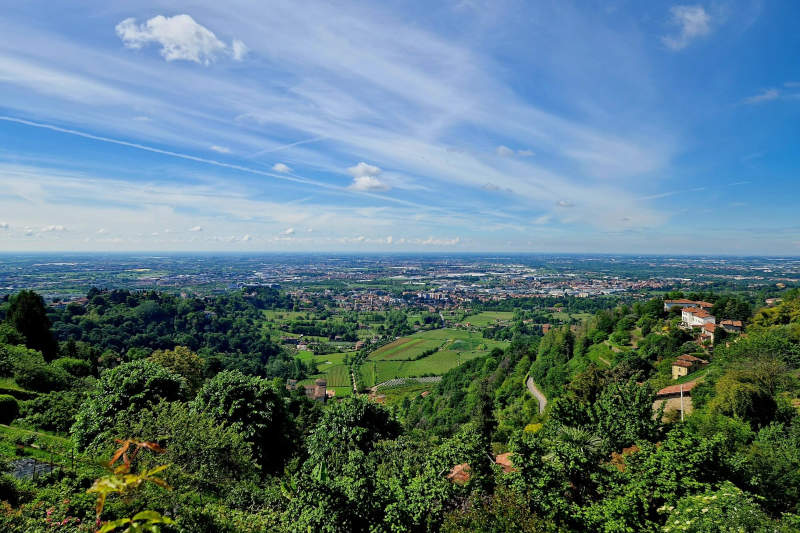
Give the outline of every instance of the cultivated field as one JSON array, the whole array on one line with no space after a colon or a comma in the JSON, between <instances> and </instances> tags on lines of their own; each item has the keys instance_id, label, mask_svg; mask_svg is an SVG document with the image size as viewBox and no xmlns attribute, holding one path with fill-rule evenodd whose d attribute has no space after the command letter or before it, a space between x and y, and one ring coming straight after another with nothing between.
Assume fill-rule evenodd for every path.
<instances>
[{"instance_id":1,"label":"cultivated field","mask_svg":"<svg viewBox=\"0 0 800 533\"><path fill-rule=\"evenodd\" d=\"M514 312L492 311L485 311L478 314L468 316L463 320L471 325L479 327L484 327L492 325L500 321L511 321L514 315Z\"/></svg>"},{"instance_id":2,"label":"cultivated field","mask_svg":"<svg viewBox=\"0 0 800 533\"><path fill-rule=\"evenodd\" d=\"M420 332L408 337L401 338L373 352L363 364L361 368L361 376L364 386L371 386L394 378L413 377L428 375L441 375L465 361L487 354L495 347L505 347L507 343L483 338L479 333L462 330L448 329L440 329ZM433 353L419 359L411 360L430 349L436 349Z\"/></svg>"}]
</instances>

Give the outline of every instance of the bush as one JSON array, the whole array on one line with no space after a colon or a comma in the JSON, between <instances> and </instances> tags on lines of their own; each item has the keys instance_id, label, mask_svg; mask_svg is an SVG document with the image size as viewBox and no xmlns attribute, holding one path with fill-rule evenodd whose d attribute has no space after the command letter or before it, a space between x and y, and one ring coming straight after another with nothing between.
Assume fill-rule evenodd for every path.
<instances>
[{"instance_id":1,"label":"bush","mask_svg":"<svg viewBox=\"0 0 800 533\"><path fill-rule=\"evenodd\" d=\"M52 431L60 433L67 433L75 421L76 415L85 397L86 394L70 390L71 391L58 391L40 395L30 401L24 402L22 411L26 422L41 430Z\"/></svg>"},{"instance_id":2,"label":"bush","mask_svg":"<svg viewBox=\"0 0 800 533\"><path fill-rule=\"evenodd\" d=\"M112 428L118 417L128 417L132 414L157 403L161 400L171 401L184 399L187 388L185 379L155 363L145 360L140 360L121 365L117 367L103 372L94 389L83 403L76 417L76 422L72 429L72 433L79 448L84 449L95 439L103 440L109 436L104 433Z\"/></svg>"},{"instance_id":3,"label":"bush","mask_svg":"<svg viewBox=\"0 0 800 533\"><path fill-rule=\"evenodd\" d=\"M0 395L0 423L5 424L11 424L18 415L19 413L19 405L17 401L13 396L7 395Z\"/></svg>"},{"instance_id":4,"label":"bush","mask_svg":"<svg viewBox=\"0 0 800 533\"><path fill-rule=\"evenodd\" d=\"M88 361L71 357L64 357L52 361L51 365L55 368L60 369L75 377L83 377L88 376L91 372L91 363Z\"/></svg>"},{"instance_id":5,"label":"bush","mask_svg":"<svg viewBox=\"0 0 800 533\"><path fill-rule=\"evenodd\" d=\"M71 376L67 372L61 368L49 365L40 358L25 358L16 360L14 366L15 370L14 375L16 383L23 388L39 392L49 392L55 390L60 390L66 388L71 380Z\"/></svg>"}]
</instances>

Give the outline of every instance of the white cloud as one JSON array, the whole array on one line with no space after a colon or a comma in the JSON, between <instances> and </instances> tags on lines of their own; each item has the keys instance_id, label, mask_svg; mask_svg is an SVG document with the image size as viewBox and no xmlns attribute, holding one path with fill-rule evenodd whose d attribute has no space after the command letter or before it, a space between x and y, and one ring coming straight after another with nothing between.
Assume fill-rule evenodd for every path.
<instances>
[{"instance_id":1,"label":"white cloud","mask_svg":"<svg viewBox=\"0 0 800 533\"><path fill-rule=\"evenodd\" d=\"M574 207L574 203L571 202L566 200L560 200L556 203L558 207L567 208Z\"/></svg>"},{"instance_id":2,"label":"white cloud","mask_svg":"<svg viewBox=\"0 0 800 533\"><path fill-rule=\"evenodd\" d=\"M391 236L387 236L386 239L386 243L391 245L393 241L393 237Z\"/></svg>"},{"instance_id":3,"label":"white cloud","mask_svg":"<svg viewBox=\"0 0 800 533\"><path fill-rule=\"evenodd\" d=\"M9 229L9 224L5 222L0 222L0 229L5 230Z\"/></svg>"},{"instance_id":4,"label":"white cloud","mask_svg":"<svg viewBox=\"0 0 800 533\"><path fill-rule=\"evenodd\" d=\"M518 150L517 153L520 157L530 157L534 155L534 151L527 149L523 149L525 150Z\"/></svg>"},{"instance_id":5,"label":"white cloud","mask_svg":"<svg viewBox=\"0 0 800 533\"><path fill-rule=\"evenodd\" d=\"M678 27L678 33L674 35L667 35L662 37L662 43L674 51L685 49L694 39L707 35L711 32L711 17L702 6L696 5L677 5L670 8L671 17L670 22L673 25Z\"/></svg>"},{"instance_id":6,"label":"white cloud","mask_svg":"<svg viewBox=\"0 0 800 533\"><path fill-rule=\"evenodd\" d=\"M293 235L295 233L295 229L293 227L289 227L284 231L280 234L287 236Z\"/></svg>"},{"instance_id":7,"label":"white cloud","mask_svg":"<svg viewBox=\"0 0 800 533\"><path fill-rule=\"evenodd\" d=\"M514 150L503 145L501 145L496 148L496 152L498 156L503 157L511 157L515 154Z\"/></svg>"},{"instance_id":8,"label":"white cloud","mask_svg":"<svg viewBox=\"0 0 800 533\"><path fill-rule=\"evenodd\" d=\"M194 226L190 228L187 230L190 232L202 232L203 230L204 229L200 226Z\"/></svg>"},{"instance_id":9,"label":"white cloud","mask_svg":"<svg viewBox=\"0 0 800 533\"><path fill-rule=\"evenodd\" d=\"M44 227L39 230L43 233L50 232L61 232L66 231L66 228L62 225L49 225Z\"/></svg>"},{"instance_id":10,"label":"white cloud","mask_svg":"<svg viewBox=\"0 0 800 533\"><path fill-rule=\"evenodd\" d=\"M744 99L744 103L749 104L756 104L768 101L777 100L780 96L780 91L774 88L764 90L760 93L749 97Z\"/></svg>"},{"instance_id":11,"label":"white cloud","mask_svg":"<svg viewBox=\"0 0 800 533\"><path fill-rule=\"evenodd\" d=\"M288 173L292 171L292 168L283 163L277 163L272 166L272 170L277 172L284 173Z\"/></svg>"},{"instance_id":12,"label":"white cloud","mask_svg":"<svg viewBox=\"0 0 800 533\"><path fill-rule=\"evenodd\" d=\"M543 225L548 223L551 219L551 215L549 215L545 214L540 216L535 219L534 219L533 223L537 225Z\"/></svg>"},{"instance_id":13,"label":"white cloud","mask_svg":"<svg viewBox=\"0 0 800 533\"><path fill-rule=\"evenodd\" d=\"M252 240L252 236L248 234L246 234L240 239L244 242L247 242Z\"/></svg>"},{"instance_id":14,"label":"white cloud","mask_svg":"<svg viewBox=\"0 0 800 533\"><path fill-rule=\"evenodd\" d=\"M244 43L234 38L230 47L217 38L213 32L198 23L189 15L183 14L170 17L159 15L137 25L135 18L125 19L116 26L116 32L127 48L140 49L150 43L158 43L162 47L160 53L167 61L180 60L192 61L209 66L219 54L229 54L235 61L242 61L248 50Z\"/></svg>"},{"instance_id":15,"label":"white cloud","mask_svg":"<svg viewBox=\"0 0 800 533\"><path fill-rule=\"evenodd\" d=\"M241 41L237 39L234 39L231 46L231 54L234 60L238 61L242 61L250 49Z\"/></svg>"},{"instance_id":16,"label":"white cloud","mask_svg":"<svg viewBox=\"0 0 800 533\"><path fill-rule=\"evenodd\" d=\"M353 190L362 191L370 191L389 190L391 187L378 178L382 171L379 167L362 162L360 162L356 165L348 168L348 172L353 176L353 181L349 188Z\"/></svg>"},{"instance_id":17,"label":"white cloud","mask_svg":"<svg viewBox=\"0 0 800 533\"><path fill-rule=\"evenodd\" d=\"M99 228L96 233L99 234L103 234L107 233L107 230L104 228Z\"/></svg>"},{"instance_id":18,"label":"white cloud","mask_svg":"<svg viewBox=\"0 0 800 533\"><path fill-rule=\"evenodd\" d=\"M231 150L228 148L223 146L213 145L209 147L211 148L210 149L216 152L224 154L230 154Z\"/></svg>"}]
</instances>

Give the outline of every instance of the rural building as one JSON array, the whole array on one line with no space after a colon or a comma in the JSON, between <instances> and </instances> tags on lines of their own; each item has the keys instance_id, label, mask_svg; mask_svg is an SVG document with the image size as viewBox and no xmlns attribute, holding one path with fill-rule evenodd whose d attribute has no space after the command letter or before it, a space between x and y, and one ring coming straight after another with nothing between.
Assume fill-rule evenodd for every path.
<instances>
[{"instance_id":1,"label":"rural building","mask_svg":"<svg viewBox=\"0 0 800 533\"><path fill-rule=\"evenodd\" d=\"M685 299L678 299L674 300L664 300L664 311L668 311L675 307L683 309L687 307L695 307L703 309L710 309L714 306L711 303L702 301L696 301Z\"/></svg>"},{"instance_id":2,"label":"rural building","mask_svg":"<svg viewBox=\"0 0 800 533\"><path fill-rule=\"evenodd\" d=\"M703 308L697 307L684 307L682 310L682 325L687 328L696 327L701 327L706 323L715 324L716 322L716 318Z\"/></svg>"},{"instance_id":3,"label":"rural building","mask_svg":"<svg viewBox=\"0 0 800 533\"><path fill-rule=\"evenodd\" d=\"M336 391L327 391L327 381L321 378L316 380L313 385L302 385L302 386L307 397L313 400L324 402L329 398L333 397ZM288 379L286 385L287 390L294 390L299 388L298 381L293 379Z\"/></svg>"},{"instance_id":4,"label":"rural building","mask_svg":"<svg viewBox=\"0 0 800 533\"><path fill-rule=\"evenodd\" d=\"M737 333L742 331L742 321L738 320L721 320L720 325L726 332L733 333Z\"/></svg>"},{"instance_id":5,"label":"rural building","mask_svg":"<svg viewBox=\"0 0 800 533\"><path fill-rule=\"evenodd\" d=\"M685 354L678 357L676 361L672 365L672 380L678 379L702 368L708 364L708 361L688 354Z\"/></svg>"},{"instance_id":6,"label":"rural building","mask_svg":"<svg viewBox=\"0 0 800 533\"><path fill-rule=\"evenodd\" d=\"M704 323L701 329L700 342L709 341L712 345L714 342L714 336L717 326L713 323Z\"/></svg>"},{"instance_id":7,"label":"rural building","mask_svg":"<svg viewBox=\"0 0 800 533\"><path fill-rule=\"evenodd\" d=\"M669 386L658 391L652 407L655 412L662 405L666 406L664 410L665 415L670 411L676 411L680 412L682 408L685 414L690 414L692 410L691 391L698 383L697 379L688 383Z\"/></svg>"}]
</instances>

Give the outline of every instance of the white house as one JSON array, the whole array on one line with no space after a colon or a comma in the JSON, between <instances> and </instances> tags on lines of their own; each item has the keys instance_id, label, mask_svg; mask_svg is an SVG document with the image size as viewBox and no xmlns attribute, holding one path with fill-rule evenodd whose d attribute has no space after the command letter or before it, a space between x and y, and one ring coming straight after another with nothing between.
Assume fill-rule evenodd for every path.
<instances>
[{"instance_id":1,"label":"white house","mask_svg":"<svg viewBox=\"0 0 800 533\"><path fill-rule=\"evenodd\" d=\"M696 301L685 299L679 299L675 300L664 300L664 311L668 311L675 307L684 308L691 307L695 307L703 309L709 309L713 307L712 303L701 301Z\"/></svg>"},{"instance_id":2,"label":"white house","mask_svg":"<svg viewBox=\"0 0 800 533\"><path fill-rule=\"evenodd\" d=\"M682 323L684 327L702 327L706 324L716 324L716 318L704 309L697 307L684 307L682 310Z\"/></svg>"}]
</instances>

